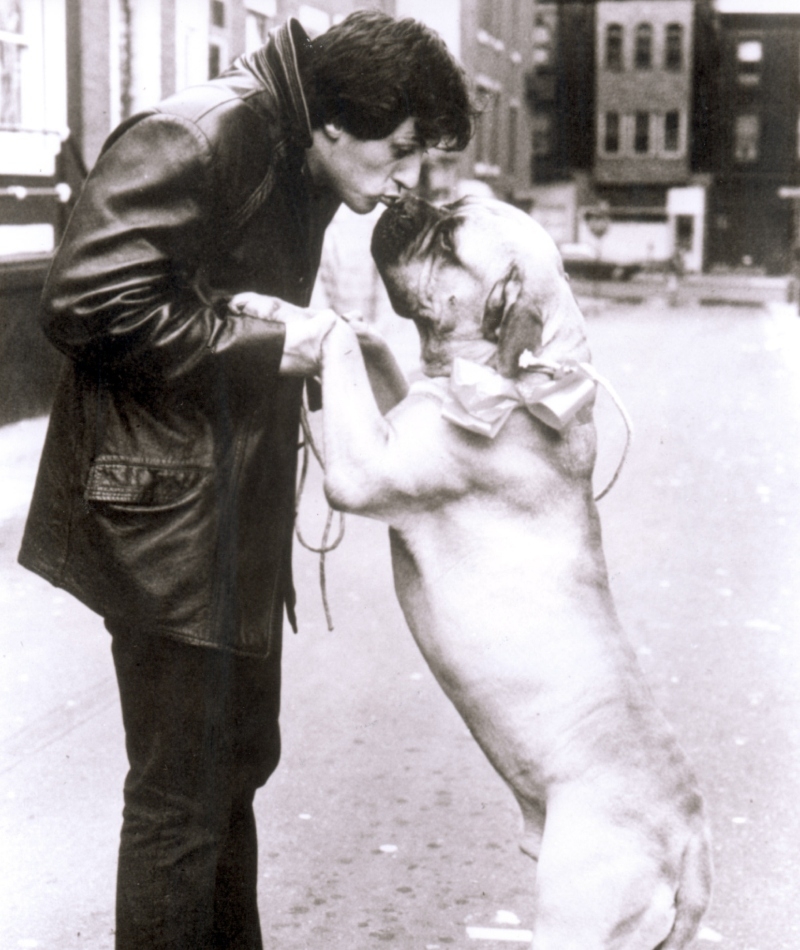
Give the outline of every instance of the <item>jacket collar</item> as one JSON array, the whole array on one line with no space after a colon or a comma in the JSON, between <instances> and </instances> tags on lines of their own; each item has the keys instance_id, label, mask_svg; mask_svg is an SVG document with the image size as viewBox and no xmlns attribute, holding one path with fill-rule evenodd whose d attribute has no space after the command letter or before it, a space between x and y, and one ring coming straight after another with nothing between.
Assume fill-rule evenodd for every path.
<instances>
[{"instance_id":1,"label":"jacket collar","mask_svg":"<svg viewBox=\"0 0 800 950\"><path fill-rule=\"evenodd\" d=\"M291 18L282 25L271 31L267 42L260 48L252 53L239 57L233 67L245 70L254 76L274 101L278 102L283 121L287 123L291 138L304 149L313 145L309 112L300 77L300 63L311 55L311 42L298 20Z\"/></svg>"}]
</instances>

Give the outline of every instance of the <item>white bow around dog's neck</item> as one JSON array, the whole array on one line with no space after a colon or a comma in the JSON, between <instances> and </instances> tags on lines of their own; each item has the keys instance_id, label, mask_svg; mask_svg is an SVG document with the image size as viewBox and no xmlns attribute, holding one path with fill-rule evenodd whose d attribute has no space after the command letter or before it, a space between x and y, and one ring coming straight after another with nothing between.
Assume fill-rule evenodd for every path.
<instances>
[{"instance_id":1,"label":"white bow around dog's neck","mask_svg":"<svg viewBox=\"0 0 800 950\"><path fill-rule=\"evenodd\" d=\"M516 383L502 376L490 367L457 357L454 361L449 383L442 407L442 416L453 424L485 437L494 438L503 427L512 412L519 407L525 407L529 413L552 429L561 432L573 421L581 409L594 399L598 384L606 389L622 416L627 430L627 440L620 462L610 482L596 498L601 499L616 482L628 452L632 434L632 425L629 415L610 383L597 373L590 364L573 360L557 363L536 359L527 349L520 358L520 368L542 374L546 377L528 389L523 397Z\"/></svg>"},{"instance_id":2,"label":"white bow around dog's neck","mask_svg":"<svg viewBox=\"0 0 800 950\"><path fill-rule=\"evenodd\" d=\"M442 409L442 415L454 424L493 439L502 428L512 411L519 406L525 406L531 414L550 427L562 431L575 417L580 410L593 399L597 385L592 372L587 370L586 365L571 360L558 364L536 361L526 363L524 367L547 375L523 397L515 382L502 376L491 368L462 358L455 358L449 388Z\"/></svg>"}]
</instances>

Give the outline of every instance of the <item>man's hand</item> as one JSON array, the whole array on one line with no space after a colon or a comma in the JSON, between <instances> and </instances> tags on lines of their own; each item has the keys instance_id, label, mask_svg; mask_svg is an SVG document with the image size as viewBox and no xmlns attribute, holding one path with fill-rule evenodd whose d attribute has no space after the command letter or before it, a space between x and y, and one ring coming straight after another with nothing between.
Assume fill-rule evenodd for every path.
<instances>
[{"instance_id":1,"label":"man's hand","mask_svg":"<svg viewBox=\"0 0 800 950\"><path fill-rule=\"evenodd\" d=\"M274 297L250 292L235 295L228 304L231 313L279 322L285 324L285 340L279 371L282 375L301 376L314 376L320 372L322 342L339 317L331 310L310 310L296 306Z\"/></svg>"},{"instance_id":2,"label":"man's hand","mask_svg":"<svg viewBox=\"0 0 800 950\"><path fill-rule=\"evenodd\" d=\"M228 304L229 311L234 314L251 316L260 319L285 322L285 320L275 315L280 308L292 306L277 298L252 292L243 292L232 297Z\"/></svg>"}]
</instances>

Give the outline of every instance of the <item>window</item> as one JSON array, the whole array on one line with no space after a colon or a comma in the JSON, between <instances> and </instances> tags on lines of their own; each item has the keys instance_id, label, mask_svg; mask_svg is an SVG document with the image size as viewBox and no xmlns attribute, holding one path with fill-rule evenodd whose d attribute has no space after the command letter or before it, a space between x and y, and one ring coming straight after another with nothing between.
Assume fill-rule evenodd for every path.
<instances>
[{"instance_id":1,"label":"window","mask_svg":"<svg viewBox=\"0 0 800 950\"><path fill-rule=\"evenodd\" d=\"M225 28L225 4L220 0L211 0L210 13L210 22L212 26L219 28Z\"/></svg>"},{"instance_id":2,"label":"window","mask_svg":"<svg viewBox=\"0 0 800 950\"><path fill-rule=\"evenodd\" d=\"M680 115L679 111L675 110L666 113L664 117L664 150L667 152L678 152L680 145Z\"/></svg>"},{"instance_id":3,"label":"window","mask_svg":"<svg viewBox=\"0 0 800 950\"><path fill-rule=\"evenodd\" d=\"M745 86L754 86L760 84L763 50L761 40L741 40L737 45L736 57L737 61L737 79L739 84Z\"/></svg>"},{"instance_id":4,"label":"window","mask_svg":"<svg viewBox=\"0 0 800 950\"><path fill-rule=\"evenodd\" d=\"M226 7L223 0L210 0L209 13L208 79L213 79L221 74L227 66L227 38L225 29L226 23ZM127 4L129 0L122 0Z\"/></svg>"},{"instance_id":5,"label":"window","mask_svg":"<svg viewBox=\"0 0 800 950\"><path fill-rule=\"evenodd\" d=\"M536 67L541 68L551 67L554 63L553 27L541 13L536 13L533 32L533 62Z\"/></svg>"},{"instance_id":6,"label":"window","mask_svg":"<svg viewBox=\"0 0 800 950\"><path fill-rule=\"evenodd\" d=\"M694 241L694 231L695 219L693 215L676 215L675 244L677 249L689 253L692 249Z\"/></svg>"},{"instance_id":7,"label":"window","mask_svg":"<svg viewBox=\"0 0 800 950\"><path fill-rule=\"evenodd\" d=\"M492 103L490 117L489 161L491 165L498 166L500 162L500 152L501 148L500 133L500 97L499 93L495 93L492 97Z\"/></svg>"},{"instance_id":8,"label":"window","mask_svg":"<svg viewBox=\"0 0 800 950\"><path fill-rule=\"evenodd\" d=\"M604 152L613 154L619 152L620 136L620 120L619 113L612 111L606 113L605 118Z\"/></svg>"},{"instance_id":9,"label":"window","mask_svg":"<svg viewBox=\"0 0 800 950\"><path fill-rule=\"evenodd\" d=\"M648 112L638 111L635 115L634 140L634 151L638 154L648 154L650 147L650 117Z\"/></svg>"},{"instance_id":10,"label":"window","mask_svg":"<svg viewBox=\"0 0 800 950\"><path fill-rule=\"evenodd\" d=\"M621 25L617 24L609 24L606 29L605 63L608 70L615 71L622 71L623 67L623 29Z\"/></svg>"},{"instance_id":11,"label":"window","mask_svg":"<svg viewBox=\"0 0 800 950\"><path fill-rule=\"evenodd\" d=\"M510 174L515 174L517 167L518 135L518 122L519 108L516 103L510 103L508 113L508 160L507 169Z\"/></svg>"},{"instance_id":12,"label":"window","mask_svg":"<svg viewBox=\"0 0 800 950\"><path fill-rule=\"evenodd\" d=\"M209 48L208 73L209 78L212 79L220 75L221 69L222 52L220 46L215 43L210 43Z\"/></svg>"},{"instance_id":13,"label":"window","mask_svg":"<svg viewBox=\"0 0 800 950\"><path fill-rule=\"evenodd\" d=\"M476 169L476 174L496 174L500 171L497 167L501 144L499 140L500 102L501 86L490 77L480 76L476 82L480 112L475 135L475 164L481 166L480 170Z\"/></svg>"},{"instance_id":14,"label":"window","mask_svg":"<svg viewBox=\"0 0 800 950\"><path fill-rule=\"evenodd\" d=\"M61 148L59 130L67 126L66 83L66 46L64 8L44 0L0 0L0 175L50 176L55 173L55 159Z\"/></svg>"},{"instance_id":15,"label":"window","mask_svg":"<svg viewBox=\"0 0 800 950\"><path fill-rule=\"evenodd\" d=\"M666 26L664 65L665 69L669 71L681 71L683 67L683 28L681 24L677 23L671 23Z\"/></svg>"},{"instance_id":16,"label":"window","mask_svg":"<svg viewBox=\"0 0 800 950\"><path fill-rule=\"evenodd\" d=\"M652 27L648 22L637 25L635 37L635 49L634 60L635 68L639 70L648 70L652 68L652 42L653 34Z\"/></svg>"},{"instance_id":17,"label":"window","mask_svg":"<svg viewBox=\"0 0 800 950\"><path fill-rule=\"evenodd\" d=\"M27 46L23 29L23 13L21 0L0 0L0 30L3 34L0 40L0 124L7 126L17 126L22 124L22 57Z\"/></svg>"},{"instance_id":18,"label":"window","mask_svg":"<svg viewBox=\"0 0 800 950\"><path fill-rule=\"evenodd\" d=\"M737 162L744 163L753 163L759 159L761 126L760 117L756 114L741 114L736 117L734 129L734 157Z\"/></svg>"},{"instance_id":19,"label":"window","mask_svg":"<svg viewBox=\"0 0 800 950\"><path fill-rule=\"evenodd\" d=\"M535 113L532 117L532 154L537 157L549 156L552 152L553 146L553 125L552 116L548 113Z\"/></svg>"}]
</instances>

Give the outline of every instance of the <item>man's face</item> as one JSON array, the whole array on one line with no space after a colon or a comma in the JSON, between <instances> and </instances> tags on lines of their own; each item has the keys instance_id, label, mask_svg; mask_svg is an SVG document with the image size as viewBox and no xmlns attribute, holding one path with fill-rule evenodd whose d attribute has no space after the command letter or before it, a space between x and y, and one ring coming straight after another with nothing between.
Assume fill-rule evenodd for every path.
<instances>
[{"instance_id":1,"label":"man's face","mask_svg":"<svg viewBox=\"0 0 800 950\"><path fill-rule=\"evenodd\" d=\"M407 118L386 138L374 140L361 140L334 125L315 130L315 162L311 169L316 182L328 187L353 211L360 214L370 213L380 202L389 205L406 190L414 188L418 183L422 160L427 147L417 138L415 119Z\"/></svg>"}]
</instances>

